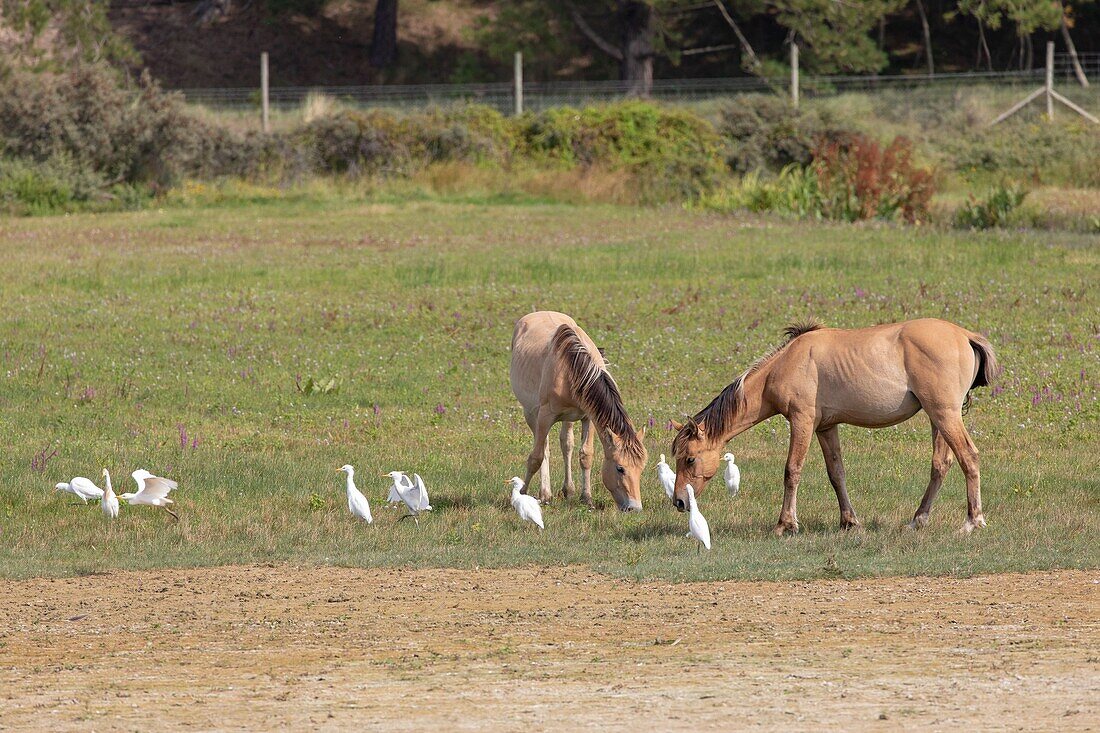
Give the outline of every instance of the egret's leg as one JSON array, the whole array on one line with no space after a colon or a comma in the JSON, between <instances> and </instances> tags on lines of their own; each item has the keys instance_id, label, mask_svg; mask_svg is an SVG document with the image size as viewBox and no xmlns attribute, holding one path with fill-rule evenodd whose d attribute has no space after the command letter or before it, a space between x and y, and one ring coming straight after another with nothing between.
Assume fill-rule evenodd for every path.
<instances>
[{"instance_id":1,"label":"egret's leg","mask_svg":"<svg viewBox=\"0 0 1100 733\"><path fill-rule=\"evenodd\" d=\"M565 474L563 479L562 490L563 497L568 498L574 493L574 484L572 470L572 455L574 447L573 423L569 422L563 421L561 426L560 435L560 445L563 457Z\"/></svg>"},{"instance_id":2,"label":"egret's leg","mask_svg":"<svg viewBox=\"0 0 1100 733\"><path fill-rule=\"evenodd\" d=\"M592 505L591 474L591 470L593 459L594 433L591 429L591 421L587 417L581 421L581 436L580 463L582 471L582 482L581 501L590 506Z\"/></svg>"},{"instance_id":3,"label":"egret's leg","mask_svg":"<svg viewBox=\"0 0 1100 733\"><path fill-rule=\"evenodd\" d=\"M173 517L176 522L180 521L178 515L166 506L163 506L164 510L170 515Z\"/></svg>"}]
</instances>

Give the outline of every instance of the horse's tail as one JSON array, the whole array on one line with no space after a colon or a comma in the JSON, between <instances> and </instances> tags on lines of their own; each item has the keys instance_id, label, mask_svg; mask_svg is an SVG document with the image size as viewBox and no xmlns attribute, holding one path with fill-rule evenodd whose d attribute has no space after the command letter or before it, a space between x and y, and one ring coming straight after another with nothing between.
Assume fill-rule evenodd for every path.
<instances>
[{"instance_id":1,"label":"horse's tail","mask_svg":"<svg viewBox=\"0 0 1100 733\"><path fill-rule=\"evenodd\" d=\"M968 333L968 339L978 360L978 366L976 375L970 389L977 387L989 386L999 377L1003 370L997 359L991 344L984 336L976 333Z\"/></svg>"}]
</instances>

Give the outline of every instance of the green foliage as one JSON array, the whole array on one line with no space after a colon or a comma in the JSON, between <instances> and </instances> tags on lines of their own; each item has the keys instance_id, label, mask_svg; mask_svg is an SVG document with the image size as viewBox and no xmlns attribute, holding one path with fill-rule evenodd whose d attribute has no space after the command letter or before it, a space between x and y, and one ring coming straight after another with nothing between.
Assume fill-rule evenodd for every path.
<instances>
[{"instance_id":1,"label":"green foliage","mask_svg":"<svg viewBox=\"0 0 1100 733\"><path fill-rule=\"evenodd\" d=\"M107 16L108 4L105 0L0 0L0 19L6 35L4 47L5 52L0 54L0 66L19 68L34 67L60 68L70 62L96 63L101 62L131 64L138 60L137 54L126 40L113 29Z\"/></svg>"},{"instance_id":2,"label":"green foliage","mask_svg":"<svg viewBox=\"0 0 1100 733\"><path fill-rule=\"evenodd\" d=\"M0 152L7 156L41 162L61 158L109 183L147 184L159 189L169 185L185 174L237 172L251 155L243 153L245 138L203 123L186 112L181 97L163 93L147 75L134 86L124 84L116 73L101 64L79 65L65 75L12 73L0 80Z\"/></svg>"},{"instance_id":3,"label":"green foliage","mask_svg":"<svg viewBox=\"0 0 1100 733\"><path fill-rule=\"evenodd\" d=\"M1024 201L1028 193L1021 188L999 185L989 190L981 199L971 195L966 203L957 210L955 218L956 227L969 229L989 229L1007 225L1013 213Z\"/></svg>"},{"instance_id":4,"label":"green foliage","mask_svg":"<svg viewBox=\"0 0 1100 733\"><path fill-rule=\"evenodd\" d=\"M112 185L94 172L77 165L70 156L61 154L43 161L20 159L0 159L0 211L10 214L29 215L49 214L88 209L103 210L132 209L144 203L147 196L133 187L121 184Z\"/></svg>"},{"instance_id":5,"label":"green foliage","mask_svg":"<svg viewBox=\"0 0 1100 733\"><path fill-rule=\"evenodd\" d=\"M306 378L304 383L296 379L295 386L298 392L307 396L318 395L338 394L342 381L338 375L327 379L320 379L316 380L311 376Z\"/></svg>"},{"instance_id":6,"label":"green foliage","mask_svg":"<svg viewBox=\"0 0 1100 733\"><path fill-rule=\"evenodd\" d=\"M838 2L834 0L775 0L766 4L776 13L776 21L791 32L804 50L800 60L808 70L819 73L879 71L886 66L888 59L885 51L879 48L869 34L881 19L903 7L908 0L862 0L858 2Z\"/></svg>"},{"instance_id":7,"label":"green foliage","mask_svg":"<svg viewBox=\"0 0 1100 733\"><path fill-rule=\"evenodd\" d=\"M718 113L717 129L727 144L727 163L731 170L740 173L762 170L778 171L792 164L807 165L811 162L813 148L819 139L839 133L829 115L803 107L795 110L787 100L774 95L755 94L737 96L721 107Z\"/></svg>"},{"instance_id":8,"label":"green foliage","mask_svg":"<svg viewBox=\"0 0 1100 733\"><path fill-rule=\"evenodd\" d=\"M758 170L745 175L737 185L702 199L702 208L730 211L740 209L761 212L768 211L801 217L847 221L874 219L914 222L926 219L934 187L932 172L913 164L911 143L900 137L884 148L868 137L854 135L840 141L824 141L813 151L813 162L805 167L794 164L787 165L775 179L765 179Z\"/></svg>"},{"instance_id":9,"label":"green foliage","mask_svg":"<svg viewBox=\"0 0 1100 733\"><path fill-rule=\"evenodd\" d=\"M524 147L534 160L555 162L562 165L600 166L629 169L651 188L655 198L691 197L714 186L721 173L721 141L713 126L700 117L686 110L664 107L644 102L630 101L603 106L588 107L580 110L568 107L554 108L524 118L521 131Z\"/></svg>"}]
</instances>

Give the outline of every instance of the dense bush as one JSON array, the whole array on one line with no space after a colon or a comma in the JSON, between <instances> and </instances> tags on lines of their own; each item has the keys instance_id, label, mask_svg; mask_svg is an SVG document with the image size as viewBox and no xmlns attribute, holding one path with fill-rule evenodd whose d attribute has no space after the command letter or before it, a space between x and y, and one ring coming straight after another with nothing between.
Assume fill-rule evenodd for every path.
<instances>
[{"instance_id":1,"label":"dense bush","mask_svg":"<svg viewBox=\"0 0 1100 733\"><path fill-rule=\"evenodd\" d=\"M613 170L626 169L636 174L638 183L649 188L643 198L658 199L691 197L714 186L721 174L720 139L713 126L699 116L684 110L663 107L650 103L634 101L581 109L565 107L553 108L525 118L520 124L521 147L533 160L567 166L602 166Z\"/></svg>"},{"instance_id":2,"label":"dense bush","mask_svg":"<svg viewBox=\"0 0 1100 733\"><path fill-rule=\"evenodd\" d=\"M788 165L773 179L765 178L757 171L745 175L738 184L701 200L703 207L720 210L770 211L804 217L849 221L872 219L898 220L913 223L927 218L930 200L934 189L932 172L912 164L912 147L908 140L898 137L885 149L866 136L852 135L840 140L823 140L814 150L810 166Z\"/></svg>"},{"instance_id":3,"label":"dense bush","mask_svg":"<svg viewBox=\"0 0 1100 733\"><path fill-rule=\"evenodd\" d=\"M793 108L784 98L768 95L739 95L719 109L717 127L727 147L727 163L732 172L745 173L759 170L778 171L792 164L805 166L811 162L815 146L819 140L840 134L842 130L824 113Z\"/></svg>"},{"instance_id":4,"label":"dense bush","mask_svg":"<svg viewBox=\"0 0 1100 733\"><path fill-rule=\"evenodd\" d=\"M255 155L255 146L249 146L244 137L205 123L187 113L180 97L163 93L147 76L134 85L124 83L115 72L103 66L83 65L65 74L12 73L0 80L0 149L6 157L23 159L39 164L58 159L70 160L77 169L101 178L106 185L145 183L159 188L169 185L184 175L212 175L241 172Z\"/></svg>"},{"instance_id":5,"label":"dense bush","mask_svg":"<svg viewBox=\"0 0 1100 733\"><path fill-rule=\"evenodd\" d=\"M926 218L934 186L933 171L914 165L912 145L908 139L899 136L883 149L875 140L862 135L851 135L837 140L823 140L814 152L812 166L821 196L824 216L831 219L853 221L873 218L900 219L910 223Z\"/></svg>"},{"instance_id":6,"label":"dense bush","mask_svg":"<svg viewBox=\"0 0 1100 733\"><path fill-rule=\"evenodd\" d=\"M1028 192L1018 188L999 185L991 189L980 199L972 195L955 213L955 225L961 228L978 229L986 229L1004 226L1009 223L1010 216L1023 202Z\"/></svg>"}]
</instances>

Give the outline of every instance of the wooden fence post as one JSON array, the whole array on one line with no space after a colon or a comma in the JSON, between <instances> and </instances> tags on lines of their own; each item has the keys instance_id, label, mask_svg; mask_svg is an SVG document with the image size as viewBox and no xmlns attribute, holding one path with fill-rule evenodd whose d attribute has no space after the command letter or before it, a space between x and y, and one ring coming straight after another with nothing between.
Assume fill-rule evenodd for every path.
<instances>
[{"instance_id":1,"label":"wooden fence post","mask_svg":"<svg viewBox=\"0 0 1100 733\"><path fill-rule=\"evenodd\" d=\"M517 117L523 115L523 72L522 53L517 51L514 56L514 113Z\"/></svg>"},{"instance_id":2,"label":"wooden fence post","mask_svg":"<svg viewBox=\"0 0 1100 733\"><path fill-rule=\"evenodd\" d=\"M269 100L269 58L267 52L261 52L261 93L262 115L262 129L264 133L270 133Z\"/></svg>"},{"instance_id":3,"label":"wooden fence post","mask_svg":"<svg viewBox=\"0 0 1100 733\"><path fill-rule=\"evenodd\" d=\"M1047 42L1046 51L1046 63L1045 90L1048 120L1054 121L1054 102L1053 91L1054 69L1054 42Z\"/></svg>"},{"instance_id":4,"label":"wooden fence post","mask_svg":"<svg viewBox=\"0 0 1100 733\"><path fill-rule=\"evenodd\" d=\"M797 109L799 105L799 50L797 44L792 42L790 54L791 74L791 99L792 105Z\"/></svg>"}]
</instances>

